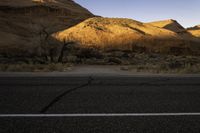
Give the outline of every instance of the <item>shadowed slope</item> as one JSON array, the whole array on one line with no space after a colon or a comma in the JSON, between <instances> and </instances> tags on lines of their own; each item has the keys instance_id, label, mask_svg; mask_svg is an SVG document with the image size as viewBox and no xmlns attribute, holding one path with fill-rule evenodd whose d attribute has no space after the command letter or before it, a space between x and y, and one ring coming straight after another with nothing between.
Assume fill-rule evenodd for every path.
<instances>
[{"instance_id":1,"label":"shadowed slope","mask_svg":"<svg viewBox=\"0 0 200 133\"><path fill-rule=\"evenodd\" d=\"M51 34L60 30L66 29L77 24L82 21L93 16L88 10L82 7L71 0L14 0L0 0L0 33L1 37L3 36L0 41L0 52L4 54L5 50L9 53L16 53L23 54L22 50L23 51L32 51L32 53L36 53L37 49L39 49L40 37L40 32L45 29L49 34Z\"/></svg>"}]
</instances>

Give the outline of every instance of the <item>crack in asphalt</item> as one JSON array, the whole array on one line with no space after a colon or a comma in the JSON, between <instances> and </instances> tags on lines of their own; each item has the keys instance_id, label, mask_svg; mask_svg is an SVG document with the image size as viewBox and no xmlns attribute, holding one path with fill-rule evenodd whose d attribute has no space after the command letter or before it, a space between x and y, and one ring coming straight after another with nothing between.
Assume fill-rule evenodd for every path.
<instances>
[{"instance_id":1,"label":"crack in asphalt","mask_svg":"<svg viewBox=\"0 0 200 133\"><path fill-rule=\"evenodd\" d=\"M43 108L41 110L39 113L43 113L41 114L45 113L53 106L58 102L64 97L68 94L84 87L91 85L93 80L94 80L93 77L90 76L88 79L88 82L77 87L69 89L65 91L59 95L57 96L52 100Z\"/></svg>"}]
</instances>

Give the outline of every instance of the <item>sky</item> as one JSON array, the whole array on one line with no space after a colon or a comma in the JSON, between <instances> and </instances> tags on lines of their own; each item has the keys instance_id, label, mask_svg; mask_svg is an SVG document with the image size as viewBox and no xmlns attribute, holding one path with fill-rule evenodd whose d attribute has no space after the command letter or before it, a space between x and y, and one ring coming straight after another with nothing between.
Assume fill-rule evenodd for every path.
<instances>
[{"instance_id":1,"label":"sky","mask_svg":"<svg viewBox=\"0 0 200 133\"><path fill-rule=\"evenodd\" d=\"M174 19L178 21L179 23L185 27L192 27L200 24L200 0L74 0L78 3L93 13L93 14L98 15L105 17L129 18L137 20L143 22L148 22L162 20L170 19Z\"/></svg>"}]
</instances>

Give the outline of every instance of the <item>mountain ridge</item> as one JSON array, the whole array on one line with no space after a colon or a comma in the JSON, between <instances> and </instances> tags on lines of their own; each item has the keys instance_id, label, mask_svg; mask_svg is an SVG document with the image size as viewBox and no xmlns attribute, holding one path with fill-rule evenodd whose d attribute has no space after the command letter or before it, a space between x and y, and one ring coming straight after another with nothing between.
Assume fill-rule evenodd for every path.
<instances>
[{"instance_id":1,"label":"mountain ridge","mask_svg":"<svg viewBox=\"0 0 200 133\"><path fill-rule=\"evenodd\" d=\"M158 27L167 29L177 33L182 32L187 30L180 24L175 20L173 19L166 19L168 20L163 20L152 22L147 23Z\"/></svg>"},{"instance_id":2,"label":"mountain ridge","mask_svg":"<svg viewBox=\"0 0 200 133\"><path fill-rule=\"evenodd\" d=\"M144 47L150 51L156 51L154 52L162 51L174 47L182 49L190 49L189 47L193 47L190 42L195 42L195 47L191 49L196 49L196 42L199 42L200 38L198 27L191 29L186 29L175 20L171 19L145 23L130 19L118 18L111 18L97 17L85 8L76 3L72 0L0 0L0 35L2 38L0 41L0 53L10 54L17 53L21 55L27 52L31 55L36 53L40 50L41 36L41 32L47 32L53 41L48 43L62 43L66 41L74 41L84 46L97 46L110 47L116 46L125 47L132 50L132 45L139 47Z\"/></svg>"},{"instance_id":3,"label":"mountain ridge","mask_svg":"<svg viewBox=\"0 0 200 133\"><path fill-rule=\"evenodd\" d=\"M91 18L84 21L75 26L65 30L53 34L53 36L60 41L73 41L83 46L91 46L105 48L117 48L127 50L134 50L134 47L139 47L144 48L148 51L161 52L166 53L172 49L180 49L188 51L192 51L197 47L189 49L193 45L190 45L190 41L197 43L195 39L191 38L191 40L184 39L179 33L161 27L155 26L149 23L144 23L130 19L116 18L112 18L94 17L96 18Z\"/></svg>"},{"instance_id":4,"label":"mountain ridge","mask_svg":"<svg viewBox=\"0 0 200 133\"><path fill-rule=\"evenodd\" d=\"M197 25L193 27L187 29L188 32L190 33L194 36L198 38L200 38L200 25Z\"/></svg>"}]
</instances>

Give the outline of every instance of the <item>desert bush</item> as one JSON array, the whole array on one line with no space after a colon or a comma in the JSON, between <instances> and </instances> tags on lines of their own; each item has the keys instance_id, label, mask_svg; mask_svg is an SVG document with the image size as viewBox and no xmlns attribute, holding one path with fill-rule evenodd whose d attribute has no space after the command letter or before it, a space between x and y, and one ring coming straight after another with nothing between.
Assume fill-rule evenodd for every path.
<instances>
[{"instance_id":1,"label":"desert bush","mask_svg":"<svg viewBox=\"0 0 200 133\"><path fill-rule=\"evenodd\" d=\"M77 58L79 57L72 55L70 55L66 57L67 62L73 63L77 63L79 59Z\"/></svg>"},{"instance_id":2,"label":"desert bush","mask_svg":"<svg viewBox=\"0 0 200 133\"><path fill-rule=\"evenodd\" d=\"M123 57L125 53L122 51L117 50L119 51L114 51L106 52L104 55L108 57L113 57L122 58Z\"/></svg>"},{"instance_id":3,"label":"desert bush","mask_svg":"<svg viewBox=\"0 0 200 133\"><path fill-rule=\"evenodd\" d=\"M72 66L71 64L58 64L60 63L56 64L52 63L53 64L0 64L0 71L3 72L38 72L42 71L45 72L60 71L64 71Z\"/></svg>"},{"instance_id":4,"label":"desert bush","mask_svg":"<svg viewBox=\"0 0 200 133\"><path fill-rule=\"evenodd\" d=\"M111 57L107 59L107 62L110 64L122 64L122 60L119 58Z\"/></svg>"},{"instance_id":5,"label":"desert bush","mask_svg":"<svg viewBox=\"0 0 200 133\"><path fill-rule=\"evenodd\" d=\"M184 73L195 73L193 74L197 73L200 73L200 64L192 65L189 64L187 65L179 72Z\"/></svg>"},{"instance_id":6,"label":"desert bush","mask_svg":"<svg viewBox=\"0 0 200 133\"><path fill-rule=\"evenodd\" d=\"M142 53L147 52L147 48L146 47L141 45L137 45L133 44L132 46L132 50L133 52Z\"/></svg>"},{"instance_id":7,"label":"desert bush","mask_svg":"<svg viewBox=\"0 0 200 133\"><path fill-rule=\"evenodd\" d=\"M181 62L177 61L173 61L168 63L167 64L169 68L170 69L174 69L183 67L183 64Z\"/></svg>"},{"instance_id":8,"label":"desert bush","mask_svg":"<svg viewBox=\"0 0 200 133\"><path fill-rule=\"evenodd\" d=\"M104 56L103 55L100 50L90 47L86 48L80 48L77 52L76 56L79 58L94 58L92 57L99 59L100 59Z\"/></svg>"}]
</instances>

